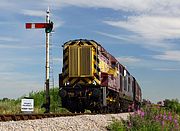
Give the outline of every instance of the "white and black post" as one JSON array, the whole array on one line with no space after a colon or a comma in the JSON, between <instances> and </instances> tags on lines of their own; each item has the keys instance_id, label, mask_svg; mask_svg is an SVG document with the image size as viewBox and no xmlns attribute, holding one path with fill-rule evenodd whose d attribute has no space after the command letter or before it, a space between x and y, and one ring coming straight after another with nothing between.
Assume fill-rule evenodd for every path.
<instances>
[{"instance_id":1,"label":"white and black post","mask_svg":"<svg viewBox=\"0 0 180 131\"><path fill-rule=\"evenodd\" d=\"M45 106L46 110L45 113L49 113L50 111L50 101L49 86L50 72L50 65L49 63L50 59L49 50L50 52L49 48L50 36L50 32L47 32L46 30L46 79L45 84L46 90L45 88L46 96L46 108ZM50 11L48 7L48 10L46 12L46 23L48 23L49 25L50 21Z\"/></svg>"}]
</instances>

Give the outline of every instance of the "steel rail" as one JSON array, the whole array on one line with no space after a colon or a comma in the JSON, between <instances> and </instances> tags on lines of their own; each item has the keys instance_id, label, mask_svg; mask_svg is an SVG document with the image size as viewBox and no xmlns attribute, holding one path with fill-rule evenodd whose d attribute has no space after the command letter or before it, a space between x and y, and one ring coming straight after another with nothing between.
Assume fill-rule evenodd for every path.
<instances>
[{"instance_id":1,"label":"steel rail","mask_svg":"<svg viewBox=\"0 0 180 131\"><path fill-rule=\"evenodd\" d=\"M95 115L95 113L47 113L43 114L0 114L0 122L11 121L15 121L26 120L30 120L39 119L46 118L61 117L73 116L82 115Z\"/></svg>"}]
</instances>

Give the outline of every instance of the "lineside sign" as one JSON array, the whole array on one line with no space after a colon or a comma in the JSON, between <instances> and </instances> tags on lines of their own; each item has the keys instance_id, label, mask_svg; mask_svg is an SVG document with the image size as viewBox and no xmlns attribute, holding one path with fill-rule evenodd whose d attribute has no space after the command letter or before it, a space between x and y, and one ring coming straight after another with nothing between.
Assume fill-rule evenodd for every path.
<instances>
[{"instance_id":1,"label":"lineside sign","mask_svg":"<svg viewBox=\"0 0 180 131\"><path fill-rule=\"evenodd\" d=\"M25 112L23 111L27 112L25 111L30 112L34 111L34 99L21 99L21 111Z\"/></svg>"}]
</instances>

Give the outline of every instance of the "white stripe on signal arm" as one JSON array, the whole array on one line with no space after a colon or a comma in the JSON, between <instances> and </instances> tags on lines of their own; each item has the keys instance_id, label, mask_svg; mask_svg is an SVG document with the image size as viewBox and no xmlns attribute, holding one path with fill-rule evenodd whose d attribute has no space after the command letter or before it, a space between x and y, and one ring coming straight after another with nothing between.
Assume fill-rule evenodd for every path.
<instances>
[{"instance_id":1,"label":"white stripe on signal arm","mask_svg":"<svg viewBox=\"0 0 180 131\"><path fill-rule=\"evenodd\" d=\"M31 28L35 28L35 23L32 23L31 26Z\"/></svg>"}]
</instances>

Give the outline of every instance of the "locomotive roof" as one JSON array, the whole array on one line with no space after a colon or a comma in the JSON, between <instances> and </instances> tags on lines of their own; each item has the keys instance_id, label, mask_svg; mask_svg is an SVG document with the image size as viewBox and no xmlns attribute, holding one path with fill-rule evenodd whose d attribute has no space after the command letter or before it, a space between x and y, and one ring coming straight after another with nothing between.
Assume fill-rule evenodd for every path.
<instances>
[{"instance_id":1,"label":"locomotive roof","mask_svg":"<svg viewBox=\"0 0 180 131\"><path fill-rule=\"evenodd\" d=\"M117 62L124 68L126 69L129 74L130 74L124 65L123 65L112 55L107 51L106 52L106 48L105 50L101 45L102 44L100 44L94 40L82 39L73 39L75 40L70 40L66 42L65 42L63 46L71 45L73 43L74 44L78 42L86 42L87 43L92 42L101 47L101 51L104 52L109 55L112 61Z\"/></svg>"},{"instance_id":2,"label":"locomotive roof","mask_svg":"<svg viewBox=\"0 0 180 131\"><path fill-rule=\"evenodd\" d=\"M64 45L67 45L73 42L73 43L76 42L74 43L79 42L86 42L87 43L92 42L96 44L97 44L97 45L102 47L99 43L94 40L80 39L76 39L74 40L70 40L64 43Z\"/></svg>"}]
</instances>

